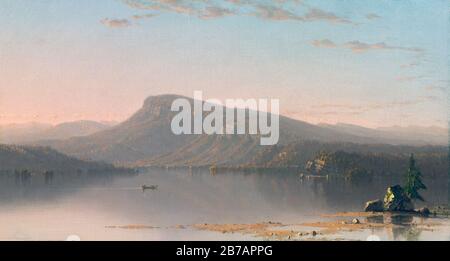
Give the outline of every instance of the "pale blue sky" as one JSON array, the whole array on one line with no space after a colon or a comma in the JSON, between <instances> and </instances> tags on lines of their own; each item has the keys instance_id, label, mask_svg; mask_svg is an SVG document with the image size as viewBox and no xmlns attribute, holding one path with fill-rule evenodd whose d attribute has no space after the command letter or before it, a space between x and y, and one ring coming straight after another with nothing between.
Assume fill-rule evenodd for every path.
<instances>
[{"instance_id":1,"label":"pale blue sky","mask_svg":"<svg viewBox=\"0 0 450 261\"><path fill-rule=\"evenodd\" d=\"M202 90L207 98L253 98L268 97L280 99L280 112L291 117L312 122L348 122L372 127L394 125L447 125L447 104L449 33L449 2L444 0L426 1L310 1L280 0L276 1L234 0L227 1L139 0L1 0L0 5L0 22L2 29L0 36L0 123L33 121L54 122L83 119L104 120L123 120L140 107L146 96L167 93L174 93L191 96L194 90Z\"/></svg>"}]
</instances>

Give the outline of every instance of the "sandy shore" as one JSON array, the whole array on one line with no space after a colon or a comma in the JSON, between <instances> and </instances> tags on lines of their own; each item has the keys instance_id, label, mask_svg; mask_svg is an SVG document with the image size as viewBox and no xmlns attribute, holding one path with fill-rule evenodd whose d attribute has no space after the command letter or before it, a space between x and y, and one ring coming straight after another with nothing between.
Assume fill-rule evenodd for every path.
<instances>
[{"instance_id":1,"label":"sandy shore","mask_svg":"<svg viewBox=\"0 0 450 261\"><path fill-rule=\"evenodd\" d=\"M361 212L340 212L340 213L321 215L317 217L317 222L310 222L286 224L278 222L265 222L246 224L209 224L177 225L165 227L138 224L124 225L115 225L105 226L105 228L112 229L126 229L130 230L151 229L172 229L176 230L189 229L201 231L206 231L223 234L239 234L246 237L250 236L258 240L366 240L363 236L356 237L351 235L361 235L368 232L381 231L392 234L405 230L409 233L412 231L415 233L425 231L432 231L439 228L442 224L443 219L435 218L425 218L414 214L400 213L383 213Z\"/></svg>"}]
</instances>

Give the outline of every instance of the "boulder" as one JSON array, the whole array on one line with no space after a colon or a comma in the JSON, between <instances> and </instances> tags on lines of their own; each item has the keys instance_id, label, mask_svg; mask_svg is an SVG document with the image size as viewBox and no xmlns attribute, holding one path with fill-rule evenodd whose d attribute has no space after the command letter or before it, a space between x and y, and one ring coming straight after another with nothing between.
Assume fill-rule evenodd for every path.
<instances>
[{"instance_id":1,"label":"boulder","mask_svg":"<svg viewBox=\"0 0 450 261\"><path fill-rule=\"evenodd\" d=\"M431 212L430 211L427 207L424 207L419 209L415 212L417 212L422 215L425 216L429 216Z\"/></svg>"},{"instance_id":2,"label":"boulder","mask_svg":"<svg viewBox=\"0 0 450 261\"><path fill-rule=\"evenodd\" d=\"M367 212L383 212L384 210L383 201L382 201L379 199L375 200L374 200L366 202L364 211Z\"/></svg>"},{"instance_id":3,"label":"boulder","mask_svg":"<svg viewBox=\"0 0 450 261\"><path fill-rule=\"evenodd\" d=\"M387 211L412 211L415 209L411 200L406 194L403 188L399 185L395 185L395 186L388 187L386 194L384 198L384 209Z\"/></svg>"},{"instance_id":4,"label":"boulder","mask_svg":"<svg viewBox=\"0 0 450 261\"><path fill-rule=\"evenodd\" d=\"M352 221L352 224L360 224L360 220L356 218L355 217Z\"/></svg>"}]
</instances>

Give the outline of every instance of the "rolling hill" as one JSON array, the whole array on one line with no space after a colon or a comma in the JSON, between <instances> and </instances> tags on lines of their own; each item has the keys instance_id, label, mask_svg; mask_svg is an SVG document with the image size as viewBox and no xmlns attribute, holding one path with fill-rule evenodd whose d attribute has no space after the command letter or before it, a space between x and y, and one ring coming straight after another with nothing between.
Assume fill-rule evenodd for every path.
<instances>
[{"instance_id":1,"label":"rolling hill","mask_svg":"<svg viewBox=\"0 0 450 261\"><path fill-rule=\"evenodd\" d=\"M114 170L113 166L109 164L96 162L89 162L67 156L48 147L30 146L6 145L0 144L0 171L7 171L24 170L40 172L49 170L67 173L70 172L89 171L101 171Z\"/></svg>"}]
</instances>

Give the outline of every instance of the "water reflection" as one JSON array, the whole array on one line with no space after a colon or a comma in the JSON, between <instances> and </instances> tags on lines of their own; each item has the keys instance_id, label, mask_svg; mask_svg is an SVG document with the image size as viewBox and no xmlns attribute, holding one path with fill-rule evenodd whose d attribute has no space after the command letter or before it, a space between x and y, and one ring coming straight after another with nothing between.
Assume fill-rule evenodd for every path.
<instances>
[{"instance_id":1,"label":"water reflection","mask_svg":"<svg viewBox=\"0 0 450 261\"><path fill-rule=\"evenodd\" d=\"M13 238L17 234L24 238L24 233L33 231L32 239L43 239L70 234L81 234L85 237L96 239L193 239L198 234L199 239L209 238L214 239L213 235L197 232L187 229L162 232L158 230L132 231L121 229L106 229L107 226L134 224L141 224L163 228L185 225L209 223L251 223L272 221L293 224L317 220L323 214L345 211L360 211L365 201L381 197L387 185L398 181L374 180L369 183L360 183L356 184L340 179L321 179L303 180L295 173L265 173L219 172L212 175L209 169L201 170L190 169L182 170L153 169L137 174L87 173L77 173L66 176L62 173L22 174L12 173L0 176L0 223L1 237ZM370 222L377 223L391 222L396 225L386 238L408 240L424 236L411 230L415 221L409 217L396 216L388 217L370 217ZM447 193L446 182L427 182L429 189L424 195L430 203L440 204L446 201ZM143 186L157 185L157 189L143 189ZM219 240L227 236L221 234Z\"/></svg>"}]
</instances>

